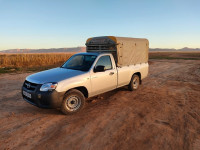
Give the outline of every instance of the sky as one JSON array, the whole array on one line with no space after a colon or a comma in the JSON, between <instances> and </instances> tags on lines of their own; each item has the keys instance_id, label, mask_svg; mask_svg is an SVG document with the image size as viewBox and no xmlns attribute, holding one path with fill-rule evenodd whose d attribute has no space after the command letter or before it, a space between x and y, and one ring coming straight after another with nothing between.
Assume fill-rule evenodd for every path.
<instances>
[{"instance_id":1,"label":"sky","mask_svg":"<svg viewBox=\"0 0 200 150\"><path fill-rule=\"evenodd\" d=\"M23 48L29 48L33 49L44 48L55 48L70 47L85 46L86 39L90 37L111 35L112 36L130 37L139 38L148 38L151 48L181 48L185 47L196 48L200 48L200 0L0 0L0 50Z\"/></svg>"}]
</instances>

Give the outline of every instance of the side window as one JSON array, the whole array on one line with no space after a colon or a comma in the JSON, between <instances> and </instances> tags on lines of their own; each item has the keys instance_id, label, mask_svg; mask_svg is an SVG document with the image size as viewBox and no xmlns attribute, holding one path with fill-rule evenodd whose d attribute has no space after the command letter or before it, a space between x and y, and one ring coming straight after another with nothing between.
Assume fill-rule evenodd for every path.
<instances>
[{"instance_id":1,"label":"side window","mask_svg":"<svg viewBox=\"0 0 200 150\"><path fill-rule=\"evenodd\" d=\"M103 56L101 57L100 57L95 66L95 67L101 65L101 66L105 66L106 71L107 70L112 69L112 65L111 61L110 56Z\"/></svg>"}]
</instances>

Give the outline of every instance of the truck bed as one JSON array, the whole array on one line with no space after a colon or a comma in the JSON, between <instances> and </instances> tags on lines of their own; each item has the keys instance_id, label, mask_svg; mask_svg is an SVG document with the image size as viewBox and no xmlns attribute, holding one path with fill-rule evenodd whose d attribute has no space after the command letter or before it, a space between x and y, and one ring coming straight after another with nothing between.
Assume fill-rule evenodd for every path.
<instances>
[{"instance_id":1,"label":"truck bed","mask_svg":"<svg viewBox=\"0 0 200 150\"><path fill-rule=\"evenodd\" d=\"M149 67L148 63L142 63L140 64L132 65L120 67L117 67L118 75L118 82L117 87L119 87L129 84L131 77L133 74L138 72L138 74L139 72L141 76L141 80L146 77L147 77L148 73L148 69Z\"/></svg>"}]
</instances>

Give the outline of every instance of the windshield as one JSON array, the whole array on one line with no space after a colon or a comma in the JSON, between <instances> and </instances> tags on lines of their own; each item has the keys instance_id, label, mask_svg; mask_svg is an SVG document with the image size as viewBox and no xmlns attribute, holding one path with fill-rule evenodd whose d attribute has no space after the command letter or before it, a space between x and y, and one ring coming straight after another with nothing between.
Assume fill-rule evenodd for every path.
<instances>
[{"instance_id":1,"label":"windshield","mask_svg":"<svg viewBox=\"0 0 200 150\"><path fill-rule=\"evenodd\" d=\"M66 61L62 67L63 68L77 70L84 71L88 71L91 67L97 56L93 55L76 55L72 56L68 61Z\"/></svg>"}]
</instances>

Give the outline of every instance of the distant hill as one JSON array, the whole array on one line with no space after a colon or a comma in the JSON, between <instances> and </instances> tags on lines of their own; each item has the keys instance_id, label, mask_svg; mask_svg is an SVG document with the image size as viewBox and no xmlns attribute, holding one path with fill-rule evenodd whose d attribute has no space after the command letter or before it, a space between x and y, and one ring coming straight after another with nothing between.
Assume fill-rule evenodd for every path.
<instances>
[{"instance_id":1,"label":"distant hill","mask_svg":"<svg viewBox=\"0 0 200 150\"><path fill-rule=\"evenodd\" d=\"M86 48L84 47L74 47L72 48L59 48L43 49L13 49L0 51L0 53L52 53L67 52L71 52L69 53L74 52L85 52L86 50Z\"/></svg>"},{"instance_id":2,"label":"distant hill","mask_svg":"<svg viewBox=\"0 0 200 150\"><path fill-rule=\"evenodd\" d=\"M86 51L86 47L74 47L72 48L59 48L43 49L13 49L0 51L0 53L59 53L66 52L64 53L68 52L70 53L74 52L76 53L80 52L84 52ZM181 49L170 49L154 48L150 48L150 52L155 52L153 51L158 52L156 51L163 52L191 52L195 51L200 52L200 48L191 48L185 47Z\"/></svg>"},{"instance_id":3,"label":"distant hill","mask_svg":"<svg viewBox=\"0 0 200 150\"><path fill-rule=\"evenodd\" d=\"M150 51L153 51L151 52L155 51L168 52L189 52L196 51L200 52L200 48L191 48L185 47L181 49L168 49L154 48L150 48Z\"/></svg>"}]
</instances>

